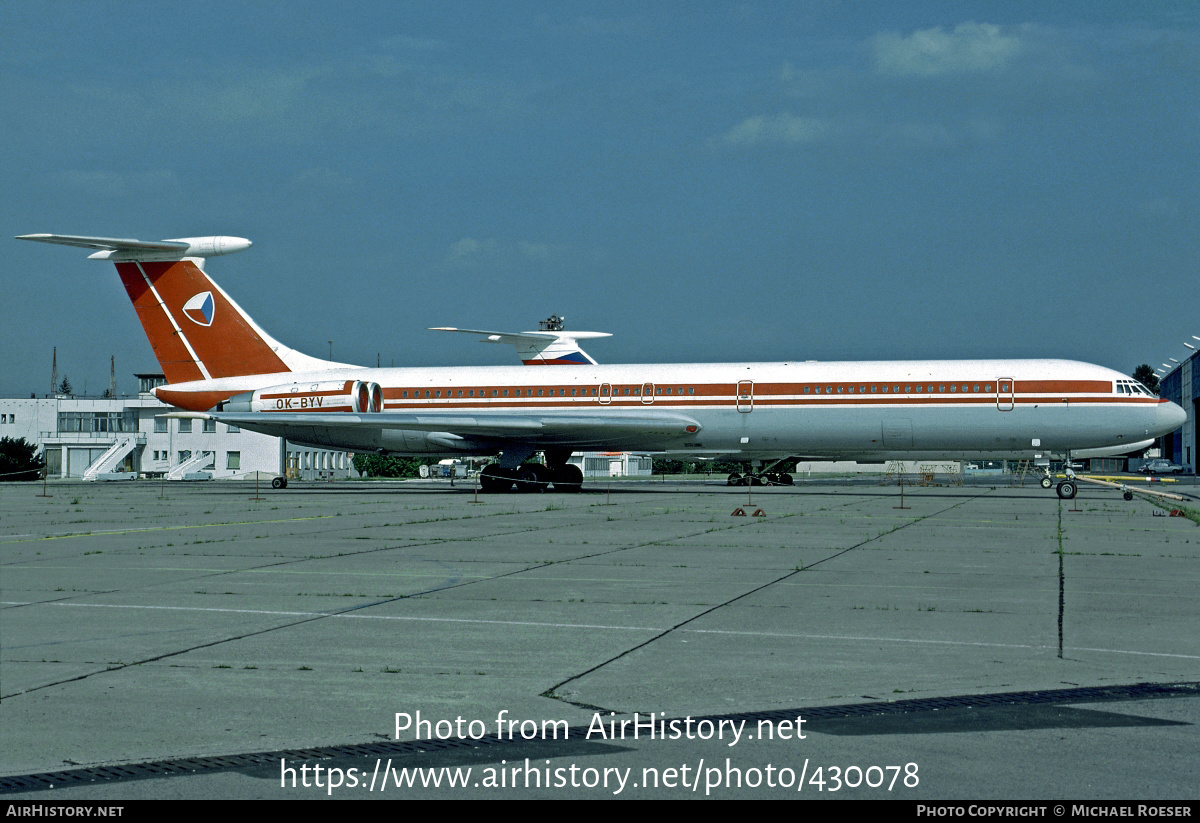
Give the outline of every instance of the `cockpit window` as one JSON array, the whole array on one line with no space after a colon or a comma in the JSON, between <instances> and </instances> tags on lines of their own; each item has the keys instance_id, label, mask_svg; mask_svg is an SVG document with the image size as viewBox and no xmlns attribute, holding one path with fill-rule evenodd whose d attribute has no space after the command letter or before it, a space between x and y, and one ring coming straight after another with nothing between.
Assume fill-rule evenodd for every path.
<instances>
[{"instance_id":1,"label":"cockpit window","mask_svg":"<svg viewBox=\"0 0 1200 823\"><path fill-rule=\"evenodd\" d=\"M1139 382L1132 380L1118 380L1116 383L1116 394L1123 394L1149 396L1153 396L1152 392Z\"/></svg>"}]
</instances>

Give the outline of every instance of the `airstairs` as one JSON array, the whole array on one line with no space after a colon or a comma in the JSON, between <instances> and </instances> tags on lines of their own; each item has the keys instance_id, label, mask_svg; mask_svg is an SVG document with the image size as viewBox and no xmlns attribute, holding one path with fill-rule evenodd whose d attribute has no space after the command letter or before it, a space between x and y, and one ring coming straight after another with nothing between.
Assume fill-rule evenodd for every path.
<instances>
[{"instance_id":1,"label":"airstairs","mask_svg":"<svg viewBox=\"0 0 1200 823\"><path fill-rule=\"evenodd\" d=\"M202 451L175 466L169 470L166 479L174 481L185 479L186 475L198 471L214 460L215 455L211 452Z\"/></svg>"},{"instance_id":2,"label":"airstairs","mask_svg":"<svg viewBox=\"0 0 1200 823\"><path fill-rule=\"evenodd\" d=\"M114 468L132 452L137 444L137 439L134 435L120 438L98 458L90 464L84 472L82 479L89 482L96 481L99 475L110 471Z\"/></svg>"}]
</instances>

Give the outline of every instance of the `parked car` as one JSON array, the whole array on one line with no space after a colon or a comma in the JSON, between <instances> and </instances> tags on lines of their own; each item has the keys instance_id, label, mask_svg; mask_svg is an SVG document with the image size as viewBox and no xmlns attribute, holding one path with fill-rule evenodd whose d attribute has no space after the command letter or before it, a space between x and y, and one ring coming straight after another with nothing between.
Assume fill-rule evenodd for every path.
<instances>
[{"instance_id":1,"label":"parked car","mask_svg":"<svg viewBox=\"0 0 1200 823\"><path fill-rule=\"evenodd\" d=\"M1165 459L1154 459L1142 465L1137 471L1147 475L1168 474L1181 474L1184 470L1182 466L1171 462Z\"/></svg>"}]
</instances>

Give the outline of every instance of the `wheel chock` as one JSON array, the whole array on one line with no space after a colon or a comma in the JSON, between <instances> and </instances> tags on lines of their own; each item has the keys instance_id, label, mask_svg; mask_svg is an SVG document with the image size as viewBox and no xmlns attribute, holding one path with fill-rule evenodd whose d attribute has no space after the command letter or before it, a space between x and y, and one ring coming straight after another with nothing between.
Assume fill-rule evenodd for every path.
<instances>
[{"instance_id":1,"label":"wheel chock","mask_svg":"<svg viewBox=\"0 0 1200 823\"><path fill-rule=\"evenodd\" d=\"M739 507L732 512L731 516L747 516L743 508Z\"/></svg>"},{"instance_id":2,"label":"wheel chock","mask_svg":"<svg viewBox=\"0 0 1200 823\"><path fill-rule=\"evenodd\" d=\"M752 515L754 517L766 517L766 513L759 507Z\"/></svg>"}]
</instances>

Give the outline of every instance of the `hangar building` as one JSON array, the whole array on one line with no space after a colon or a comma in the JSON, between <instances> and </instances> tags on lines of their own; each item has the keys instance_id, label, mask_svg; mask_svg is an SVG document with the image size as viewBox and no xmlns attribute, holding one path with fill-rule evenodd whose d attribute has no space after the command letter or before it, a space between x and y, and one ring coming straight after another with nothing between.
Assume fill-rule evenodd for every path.
<instances>
[{"instance_id":1,"label":"hangar building","mask_svg":"<svg viewBox=\"0 0 1200 823\"><path fill-rule=\"evenodd\" d=\"M1195 475L1198 464L1197 445L1200 440L1198 433L1197 403L1200 399L1200 350L1178 365L1160 379L1160 396L1179 404L1188 415L1187 420L1182 428L1162 437L1162 456L1191 470Z\"/></svg>"}]
</instances>

